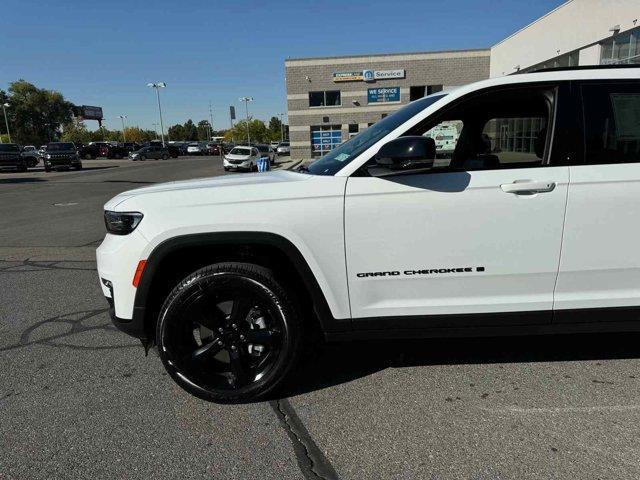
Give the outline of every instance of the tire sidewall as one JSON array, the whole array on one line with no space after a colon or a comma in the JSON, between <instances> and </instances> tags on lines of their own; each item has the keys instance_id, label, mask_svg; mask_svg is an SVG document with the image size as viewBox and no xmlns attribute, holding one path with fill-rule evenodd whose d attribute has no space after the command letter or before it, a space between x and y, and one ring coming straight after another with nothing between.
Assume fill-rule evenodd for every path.
<instances>
[{"instance_id":1,"label":"tire sidewall","mask_svg":"<svg viewBox=\"0 0 640 480\"><path fill-rule=\"evenodd\" d=\"M288 298L285 291L273 278L268 270L249 264L231 263L227 264L218 264L203 268L186 278L176 286L162 306L156 328L156 340L159 355L166 370L174 381L182 388L193 395L204 400L220 403L235 403L256 401L281 386L293 368L299 353L301 342L301 327L296 309ZM282 341L278 358L265 375L259 380L249 385L236 390L213 392L193 382L180 372L172 360L171 353L166 350L164 340L165 330L169 322L179 315L185 302L200 288L215 288L216 283L223 282L232 277L254 288L260 288L264 294L271 298L273 310L278 312L282 326Z\"/></svg>"}]
</instances>

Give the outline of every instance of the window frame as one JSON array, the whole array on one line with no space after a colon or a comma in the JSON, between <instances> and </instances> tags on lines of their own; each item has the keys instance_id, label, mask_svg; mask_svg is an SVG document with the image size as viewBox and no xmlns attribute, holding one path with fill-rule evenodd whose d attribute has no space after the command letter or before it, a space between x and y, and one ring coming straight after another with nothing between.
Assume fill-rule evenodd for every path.
<instances>
[{"instance_id":1,"label":"window frame","mask_svg":"<svg viewBox=\"0 0 640 480\"><path fill-rule=\"evenodd\" d=\"M342 94L341 90L324 90L320 91L308 91L308 101L310 109L327 108L337 108L342 107ZM320 105L314 106L311 105L311 93L322 93L324 98L324 105ZM339 105L327 105L327 92L337 92L339 97L340 102Z\"/></svg>"}]
</instances>

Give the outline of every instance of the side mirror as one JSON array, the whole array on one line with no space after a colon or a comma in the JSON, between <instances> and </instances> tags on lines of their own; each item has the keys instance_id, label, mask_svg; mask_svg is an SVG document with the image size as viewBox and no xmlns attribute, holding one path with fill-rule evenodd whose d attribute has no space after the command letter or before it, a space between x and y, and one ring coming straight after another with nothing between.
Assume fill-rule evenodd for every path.
<instances>
[{"instance_id":1,"label":"side mirror","mask_svg":"<svg viewBox=\"0 0 640 480\"><path fill-rule=\"evenodd\" d=\"M417 168L428 168L432 167L436 156L436 149L435 142L432 138L420 136L407 136L394 139L381 147L375 157L376 166L385 167L394 170L401 170Z\"/></svg>"}]
</instances>

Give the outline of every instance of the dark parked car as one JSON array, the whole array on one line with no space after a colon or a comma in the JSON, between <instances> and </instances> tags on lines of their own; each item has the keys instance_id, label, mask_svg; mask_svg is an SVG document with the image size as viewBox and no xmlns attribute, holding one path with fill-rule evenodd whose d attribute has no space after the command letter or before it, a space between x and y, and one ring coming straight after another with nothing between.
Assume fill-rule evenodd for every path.
<instances>
[{"instance_id":1,"label":"dark parked car","mask_svg":"<svg viewBox=\"0 0 640 480\"><path fill-rule=\"evenodd\" d=\"M94 159L103 156L101 152L102 148L108 146L109 144L105 142L93 142L87 145L81 145L78 149L78 153L80 158L87 159Z\"/></svg>"},{"instance_id":2,"label":"dark parked car","mask_svg":"<svg viewBox=\"0 0 640 480\"><path fill-rule=\"evenodd\" d=\"M27 171L27 160L21 156L20 148L17 144L0 143L0 169L15 169L22 172Z\"/></svg>"},{"instance_id":3,"label":"dark parked car","mask_svg":"<svg viewBox=\"0 0 640 480\"><path fill-rule=\"evenodd\" d=\"M106 144L100 148L100 155L109 159L118 159L125 158L132 150L123 144Z\"/></svg>"},{"instance_id":4,"label":"dark parked car","mask_svg":"<svg viewBox=\"0 0 640 480\"><path fill-rule=\"evenodd\" d=\"M40 159L38 151L34 145L30 145L22 147L21 155L26 161L28 167L31 168L35 167L39 162Z\"/></svg>"},{"instance_id":5,"label":"dark parked car","mask_svg":"<svg viewBox=\"0 0 640 480\"><path fill-rule=\"evenodd\" d=\"M45 172L49 172L53 169L68 168L82 169L82 164L76 148L74 144L69 142L51 142L46 145L43 155L43 159Z\"/></svg>"},{"instance_id":6,"label":"dark parked car","mask_svg":"<svg viewBox=\"0 0 640 480\"><path fill-rule=\"evenodd\" d=\"M211 142L207 144L207 153L210 155L217 155L217 156L221 155L221 151L222 147L219 143Z\"/></svg>"},{"instance_id":7,"label":"dark parked car","mask_svg":"<svg viewBox=\"0 0 640 480\"><path fill-rule=\"evenodd\" d=\"M160 145L149 145L129 154L129 157L134 161L138 160L143 161L149 159L161 159L166 160L171 156L169 149Z\"/></svg>"}]
</instances>

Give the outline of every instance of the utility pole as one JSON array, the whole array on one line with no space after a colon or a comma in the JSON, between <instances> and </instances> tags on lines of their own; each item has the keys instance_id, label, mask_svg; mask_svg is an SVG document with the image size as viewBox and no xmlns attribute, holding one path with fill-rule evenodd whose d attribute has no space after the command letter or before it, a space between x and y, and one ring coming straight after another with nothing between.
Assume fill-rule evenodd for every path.
<instances>
[{"instance_id":1,"label":"utility pole","mask_svg":"<svg viewBox=\"0 0 640 480\"><path fill-rule=\"evenodd\" d=\"M122 126L123 130L122 129L123 138L123 142L126 142L125 125L125 119L128 117L125 115L119 115L119 119L120 118L122 122Z\"/></svg>"},{"instance_id":2,"label":"utility pole","mask_svg":"<svg viewBox=\"0 0 640 480\"><path fill-rule=\"evenodd\" d=\"M249 124L248 103L254 100L253 99L252 97L242 97L238 99L245 103L246 115L247 135L248 146L249 144L250 146L250 135Z\"/></svg>"},{"instance_id":3,"label":"utility pole","mask_svg":"<svg viewBox=\"0 0 640 480\"><path fill-rule=\"evenodd\" d=\"M10 133L8 119L7 115L6 110L7 107L11 107L9 103L3 103L2 106L3 109L5 122L9 143L12 143Z\"/></svg>"},{"instance_id":4,"label":"utility pole","mask_svg":"<svg viewBox=\"0 0 640 480\"><path fill-rule=\"evenodd\" d=\"M209 115L210 119L209 128L210 132L209 139L211 142L213 135L213 114L212 105L210 101L209 104Z\"/></svg>"},{"instance_id":5,"label":"utility pole","mask_svg":"<svg viewBox=\"0 0 640 480\"><path fill-rule=\"evenodd\" d=\"M153 128L154 126L154 132L156 137L156 141L158 138L158 132L157 127L160 125L157 123L152 123Z\"/></svg>"},{"instance_id":6,"label":"utility pole","mask_svg":"<svg viewBox=\"0 0 640 480\"><path fill-rule=\"evenodd\" d=\"M166 83L162 82L157 82L155 83L148 83L147 86L156 90L157 96L157 103L158 103L160 123L161 131L162 146L165 147L164 131L163 124L162 112L160 100L159 90L166 87Z\"/></svg>"}]
</instances>

